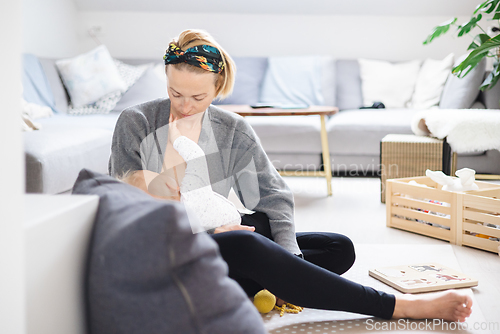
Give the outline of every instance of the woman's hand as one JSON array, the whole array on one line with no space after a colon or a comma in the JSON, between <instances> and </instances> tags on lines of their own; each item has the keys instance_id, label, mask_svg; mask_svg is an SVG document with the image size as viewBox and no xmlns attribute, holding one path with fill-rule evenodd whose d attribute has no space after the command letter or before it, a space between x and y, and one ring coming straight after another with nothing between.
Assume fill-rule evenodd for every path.
<instances>
[{"instance_id":1,"label":"woman's hand","mask_svg":"<svg viewBox=\"0 0 500 334\"><path fill-rule=\"evenodd\" d=\"M168 176L150 171L146 170L138 170L129 175L125 178L122 181L140 189L152 196L159 199L180 201L180 192L177 183L171 180Z\"/></svg>"},{"instance_id":2,"label":"woman's hand","mask_svg":"<svg viewBox=\"0 0 500 334\"><path fill-rule=\"evenodd\" d=\"M175 200L180 201L180 188L177 182L174 178L170 176L165 173L161 173L156 176L148 185L148 193L157 198Z\"/></svg>"},{"instance_id":3,"label":"woman's hand","mask_svg":"<svg viewBox=\"0 0 500 334\"><path fill-rule=\"evenodd\" d=\"M214 234L222 233L224 232L242 230L251 231L251 232L255 231L255 227L251 226L239 225L226 225L218 227L214 230Z\"/></svg>"}]
</instances>

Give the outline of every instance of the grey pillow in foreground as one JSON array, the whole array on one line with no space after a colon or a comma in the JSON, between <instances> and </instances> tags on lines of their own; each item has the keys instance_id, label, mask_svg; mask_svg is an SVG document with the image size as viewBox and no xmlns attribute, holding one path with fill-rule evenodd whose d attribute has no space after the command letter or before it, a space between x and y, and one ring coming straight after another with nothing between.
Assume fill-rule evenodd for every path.
<instances>
[{"instance_id":1,"label":"grey pillow in foreground","mask_svg":"<svg viewBox=\"0 0 500 334\"><path fill-rule=\"evenodd\" d=\"M106 175L82 169L73 188L73 194L97 194L100 198L89 254L86 286L87 316L90 334L167 333L208 333L265 333L262 318L238 284L227 276L228 272L227 266L219 254L217 244L205 233L193 234L185 210L180 203L157 200L140 190Z\"/></svg>"},{"instance_id":2,"label":"grey pillow in foreground","mask_svg":"<svg viewBox=\"0 0 500 334\"><path fill-rule=\"evenodd\" d=\"M213 102L214 105L227 104L243 104L252 105L258 103L263 80L268 67L268 58L264 57L233 57L237 68L233 94L224 100L220 101L216 98Z\"/></svg>"},{"instance_id":3,"label":"grey pillow in foreground","mask_svg":"<svg viewBox=\"0 0 500 334\"><path fill-rule=\"evenodd\" d=\"M485 74L486 62L484 58L467 76L460 78L450 73L447 80L442 93L439 105L439 108L444 109L466 109L471 108L480 91L479 88L483 80ZM454 67L459 65L465 59L467 55L464 55L455 62Z\"/></svg>"}]
</instances>

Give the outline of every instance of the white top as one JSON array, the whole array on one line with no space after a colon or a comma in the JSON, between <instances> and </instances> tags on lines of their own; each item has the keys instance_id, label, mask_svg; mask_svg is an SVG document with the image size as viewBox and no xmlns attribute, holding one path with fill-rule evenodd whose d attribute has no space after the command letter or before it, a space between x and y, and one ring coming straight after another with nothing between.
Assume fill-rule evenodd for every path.
<instances>
[{"instance_id":1,"label":"white top","mask_svg":"<svg viewBox=\"0 0 500 334\"><path fill-rule=\"evenodd\" d=\"M185 205L190 223L194 233L204 231L225 225L239 225L241 222L241 217L237 209L232 202L212 190L210 182L207 164L203 150L195 142L184 136L180 136L173 142L173 147L187 163L185 174L180 186L181 202Z\"/></svg>"}]
</instances>

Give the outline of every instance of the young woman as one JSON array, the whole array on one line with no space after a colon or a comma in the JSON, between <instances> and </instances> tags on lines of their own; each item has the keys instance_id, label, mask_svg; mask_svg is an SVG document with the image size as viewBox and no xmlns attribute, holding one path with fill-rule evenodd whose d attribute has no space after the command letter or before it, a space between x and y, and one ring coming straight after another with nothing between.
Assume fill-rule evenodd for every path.
<instances>
[{"instance_id":1,"label":"young woman","mask_svg":"<svg viewBox=\"0 0 500 334\"><path fill-rule=\"evenodd\" d=\"M237 281L250 297L264 287L288 302L305 307L353 312L385 318L438 318L453 321L464 321L471 313L472 299L453 291L421 296L388 294L350 281L340 276L352 266L355 257L352 243L347 237L333 233L295 233L293 218L293 196L286 184L269 161L252 129L242 117L211 105L213 98L223 98L230 94L234 83L235 67L229 55L204 31L186 30L171 42L164 58L169 99L159 99L126 109L121 114L115 129L109 168L110 175L120 178L158 198L184 201L194 232L206 230L219 245L220 253L229 266L229 276ZM256 212L241 216L227 199L231 187L235 190L245 207Z\"/></svg>"}]
</instances>

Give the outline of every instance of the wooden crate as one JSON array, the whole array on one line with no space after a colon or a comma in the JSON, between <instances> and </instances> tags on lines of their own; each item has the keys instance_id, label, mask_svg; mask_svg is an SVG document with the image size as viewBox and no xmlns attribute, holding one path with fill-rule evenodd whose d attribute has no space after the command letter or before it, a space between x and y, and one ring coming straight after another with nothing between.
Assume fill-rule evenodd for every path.
<instances>
[{"instance_id":1,"label":"wooden crate","mask_svg":"<svg viewBox=\"0 0 500 334\"><path fill-rule=\"evenodd\" d=\"M461 206L463 208L461 217L459 217L459 224L457 227L457 236L456 245L464 245L496 253L500 252L499 246L500 242L473 235L475 233L485 236L489 236L493 238L500 238L500 229L484 225L489 224L500 226L500 184L497 189L492 189L472 192L467 194L463 194Z\"/></svg>"},{"instance_id":2,"label":"wooden crate","mask_svg":"<svg viewBox=\"0 0 500 334\"><path fill-rule=\"evenodd\" d=\"M463 195L467 193L480 193L484 194L493 189L500 189L499 185L483 182L476 182L480 189L476 191L466 192L462 192L442 191L442 186L436 183L427 177L413 177L411 178L394 179L386 181L386 198L387 226L396 228L444 240L454 244L462 237L462 209ZM411 180L426 187L410 184Z\"/></svg>"},{"instance_id":3,"label":"wooden crate","mask_svg":"<svg viewBox=\"0 0 500 334\"><path fill-rule=\"evenodd\" d=\"M387 179L403 178L420 176L425 174L426 169L437 170L442 170L443 154L443 140L425 136L420 136L405 134L388 134L381 141L380 159L381 163L381 202L385 204L385 185Z\"/></svg>"}]
</instances>

